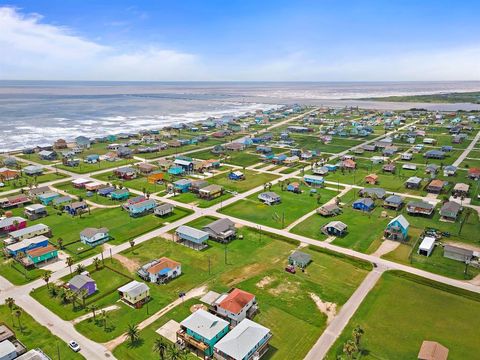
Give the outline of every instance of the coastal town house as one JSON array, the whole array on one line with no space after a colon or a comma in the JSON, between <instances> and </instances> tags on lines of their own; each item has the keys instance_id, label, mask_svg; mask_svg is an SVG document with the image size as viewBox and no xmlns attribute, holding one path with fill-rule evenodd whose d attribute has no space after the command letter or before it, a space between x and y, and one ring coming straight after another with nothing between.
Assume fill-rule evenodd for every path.
<instances>
[{"instance_id":1,"label":"coastal town house","mask_svg":"<svg viewBox=\"0 0 480 360\"><path fill-rule=\"evenodd\" d=\"M211 311L223 319L227 320L233 326L235 326L246 318L251 319L258 310L255 296L249 292L236 288L234 288L227 293L223 294L212 304Z\"/></svg>"}]
</instances>

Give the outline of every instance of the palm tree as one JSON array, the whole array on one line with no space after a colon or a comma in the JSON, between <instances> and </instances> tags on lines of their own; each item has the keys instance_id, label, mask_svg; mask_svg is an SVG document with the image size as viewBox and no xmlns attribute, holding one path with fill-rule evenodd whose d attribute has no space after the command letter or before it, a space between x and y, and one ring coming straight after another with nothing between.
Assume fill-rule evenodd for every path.
<instances>
[{"instance_id":1,"label":"palm tree","mask_svg":"<svg viewBox=\"0 0 480 360\"><path fill-rule=\"evenodd\" d=\"M467 207L465 210L465 214L462 220L461 219L458 235L460 235L464 225L466 223L473 212L473 210L472 209Z\"/></svg>"},{"instance_id":2,"label":"palm tree","mask_svg":"<svg viewBox=\"0 0 480 360\"><path fill-rule=\"evenodd\" d=\"M130 340L131 345L132 344L135 344L140 339L138 325L133 325L129 324L128 326L127 335Z\"/></svg>"},{"instance_id":3,"label":"palm tree","mask_svg":"<svg viewBox=\"0 0 480 360\"><path fill-rule=\"evenodd\" d=\"M101 260L97 257L96 256L93 260L93 263L96 270L99 270L101 262Z\"/></svg>"},{"instance_id":4,"label":"palm tree","mask_svg":"<svg viewBox=\"0 0 480 360\"><path fill-rule=\"evenodd\" d=\"M70 268L70 274L72 274L72 270L71 268L74 263L74 262L73 258L69 257L67 257L65 261L67 266Z\"/></svg>"},{"instance_id":5,"label":"palm tree","mask_svg":"<svg viewBox=\"0 0 480 360\"><path fill-rule=\"evenodd\" d=\"M89 309L92 313L94 321L96 318L96 311L98 308L98 306L94 304L93 304L89 306Z\"/></svg>"},{"instance_id":6,"label":"palm tree","mask_svg":"<svg viewBox=\"0 0 480 360\"><path fill-rule=\"evenodd\" d=\"M72 308L75 309L75 307L77 300L77 294L73 291L69 289L68 288L65 292L65 299L72 304Z\"/></svg>"},{"instance_id":7,"label":"palm tree","mask_svg":"<svg viewBox=\"0 0 480 360\"><path fill-rule=\"evenodd\" d=\"M354 337L355 344L358 349L360 349L360 342L362 337L364 333L364 329L359 325L357 325L354 329L352 333L353 339Z\"/></svg>"},{"instance_id":8,"label":"palm tree","mask_svg":"<svg viewBox=\"0 0 480 360\"><path fill-rule=\"evenodd\" d=\"M52 273L51 271L46 271L42 276L43 279L46 283L48 289L49 287L49 283Z\"/></svg>"},{"instance_id":9,"label":"palm tree","mask_svg":"<svg viewBox=\"0 0 480 360\"><path fill-rule=\"evenodd\" d=\"M343 348L343 352L347 357L349 359L354 359L354 354L356 354L358 350L356 345L354 341L353 340L349 340L344 344Z\"/></svg>"},{"instance_id":10,"label":"palm tree","mask_svg":"<svg viewBox=\"0 0 480 360\"><path fill-rule=\"evenodd\" d=\"M173 344L169 346L168 351L169 356L169 360L182 360L184 357L184 353L178 349L175 345L176 344Z\"/></svg>"},{"instance_id":11,"label":"palm tree","mask_svg":"<svg viewBox=\"0 0 480 360\"><path fill-rule=\"evenodd\" d=\"M154 343L153 350L158 353L161 360L165 360L166 356L166 353L168 349L168 345L163 338L157 338Z\"/></svg>"},{"instance_id":12,"label":"palm tree","mask_svg":"<svg viewBox=\"0 0 480 360\"><path fill-rule=\"evenodd\" d=\"M77 296L82 300L82 304L83 308L87 307L85 305L85 300L88 295L88 291L86 289L82 289L78 292Z\"/></svg>"},{"instance_id":13,"label":"palm tree","mask_svg":"<svg viewBox=\"0 0 480 360\"><path fill-rule=\"evenodd\" d=\"M5 303L8 307L10 310L10 311L12 318L12 326L13 324L13 309L15 306L15 300L11 297L5 299Z\"/></svg>"},{"instance_id":14,"label":"palm tree","mask_svg":"<svg viewBox=\"0 0 480 360\"><path fill-rule=\"evenodd\" d=\"M60 250L64 249L63 248L63 240L61 237L57 239L57 243Z\"/></svg>"},{"instance_id":15,"label":"palm tree","mask_svg":"<svg viewBox=\"0 0 480 360\"><path fill-rule=\"evenodd\" d=\"M78 274L80 274L85 271L85 266L82 264L78 264L75 269L75 272Z\"/></svg>"},{"instance_id":16,"label":"palm tree","mask_svg":"<svg viewBox=\"0 0 480 360\"><path fill-rule=\"evenodd\" d=\"M19 327L22 334L23 332L23 330L20 318L21 318L22 312L21 308L17 308L14 312L14 314L18 321Z\"/></svg>"},{"instance_id":17,"label":"palm tree","mask_svg":"<svg viewBox=\"0 0 480 360\"><path fill-rule=\"evenodd\" d=\"M102 310L102 319L104 327L104 331L106 331L107 327L108 313L104 310Z\"/></svg>"}]
</instances>

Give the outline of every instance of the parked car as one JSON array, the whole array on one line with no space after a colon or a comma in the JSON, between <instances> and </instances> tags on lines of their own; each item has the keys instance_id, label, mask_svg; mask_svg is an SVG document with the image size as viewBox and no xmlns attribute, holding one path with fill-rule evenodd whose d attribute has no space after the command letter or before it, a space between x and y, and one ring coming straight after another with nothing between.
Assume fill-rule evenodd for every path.
<instances>
[{"instance_id":1,"label":"parked car","mask_svg":"<svg viewBox=\"0 0 480 360\"><path fill-rule=\"evenodd\" d=\"M289 272L290 273L295 274L296 272L295 267L292 265L288 265L285 267L285 271Z\"/></svg>"},{"instance_id":2,"label":"parked car","mask_svg":"<svg viewBox=\"0 0 480 360\"><path fill-rule=\"evenodd\" d=\"M75 352L79 352L81 349L79 345L76 341L72 340L73 341L69 341L68 346Z\"/></svg>"}]
</instances>

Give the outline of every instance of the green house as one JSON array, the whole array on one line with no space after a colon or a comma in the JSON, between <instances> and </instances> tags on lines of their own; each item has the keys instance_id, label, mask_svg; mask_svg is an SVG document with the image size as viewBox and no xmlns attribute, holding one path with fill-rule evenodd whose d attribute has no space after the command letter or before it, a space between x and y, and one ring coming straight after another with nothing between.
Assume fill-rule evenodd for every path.
<instances>
[{"instance_id":1,"label":"green house","mask_svg":"<svg viewBox=\"0 0 480 360\"><path fill-rule=\"evenodd\" d=\"M129 193L128 189L124 188L125 189L120 189L115 191L110 194L111 199L116 200L124 200L128 199L130 194Z\"/></svg>"},{"instance_id":2,"label":"green house","mask_svg":"<svg viewBox=\"0 0 480 360\"><path fill-rule=\"evenodd\" d=\"M49 245L42 247L29 250L26 253L27 258L31 264L35 265L49 261L49 260L58 258L58 251L54 246L49 244Z\"/></svg>"}]
</instances>

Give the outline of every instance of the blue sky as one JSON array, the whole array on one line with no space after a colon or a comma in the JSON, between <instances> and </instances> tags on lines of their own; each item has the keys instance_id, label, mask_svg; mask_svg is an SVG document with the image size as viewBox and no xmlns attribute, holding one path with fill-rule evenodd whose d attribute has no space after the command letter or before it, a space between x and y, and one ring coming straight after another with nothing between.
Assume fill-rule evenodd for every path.
<instances>
[{"instance_id":1,"label":"blue sky","mask_svg":"<svg viewBox=\"0 0 480 360\"><path fill-rule=\"evenodd\" d=\"M161 0L125 1L58 0L54 1L17 1L0 3L0 47L6 56L0 58L0 79L156 80L343 80L480 80L480 24L478 17L480 2L476 1L289 1L277 0L199 1Z\"/></svg>"}]
</instances>

